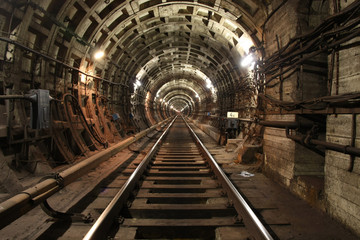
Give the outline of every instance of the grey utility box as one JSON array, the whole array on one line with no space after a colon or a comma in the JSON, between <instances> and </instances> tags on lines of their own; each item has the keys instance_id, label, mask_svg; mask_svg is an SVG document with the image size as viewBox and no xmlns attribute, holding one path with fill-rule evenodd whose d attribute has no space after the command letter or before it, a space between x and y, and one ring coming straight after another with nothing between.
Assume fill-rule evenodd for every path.
<instances>
[{"instance_id":1,"label":"grey utility box","mask_svg":"<svg viewBox=\"0 0 360 240\"><path fill-rule=\"evenodd\" d=\"M50 127L50 99L49 90L39 89L33 89L29 91L29 96L31 100L32 104L31 105L31 127L34 129L45 129Z\"/></svg>"}]
</instances>

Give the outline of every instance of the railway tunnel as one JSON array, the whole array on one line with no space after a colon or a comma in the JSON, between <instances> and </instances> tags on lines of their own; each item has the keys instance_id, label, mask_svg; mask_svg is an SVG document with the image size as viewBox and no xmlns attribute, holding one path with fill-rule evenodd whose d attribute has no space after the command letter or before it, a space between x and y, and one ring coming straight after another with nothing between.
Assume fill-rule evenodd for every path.
<instances>
[{"instance_id":1,"label":"railway tunnel","mask_svg":"<svg viewBox=\"0 0 360 240\"><path fill-rule=\"evenodd\" d=\"M235 223L229 223L228 219L214 219L231 210L197 207L193 219L168 220L176 227L163 226L165 221L142 220L143 226L137 226L134 220L124 220L125 226L117 226L122 232L109 237L134 238L237 239L355 239L360 236L360 144L359 140L360 86L359 29L360 1L354 0L209 0L0 0L0 203L0 233L3 239L79 239L98 221L91 216L102 213L94 206L104 204L93 193L114 192L125 185L160 136L175 118L173 125L151 164L174 172L154 180L151 168L146 171L153 184L173 185L167 194L179 194L185 188L196 195L194 183L211 187L220 185L226 189L224 183L213 183L221 174L208 179L197 175L189 180L180 179L187 174L176 175L176 170L198 167L200 172L207 151L232 183L257 218L252 222L262 222L269 235L249 234L238 225L250 226L244 216L236 217ZM202 150L195 159L185 163L187 156L194 154L193 145L184 151L190 138L184 137L186 126L191 127L203 144L208 150ZM220 198L207 194L193 201L195 207L204 201L209 205L222 203ZM115 179L113 170L122 173L117 187L104 187L105 182ZM128 216L141 201L136 196L123 215ZM191 202L185 194L175 202L190 209ZM161 154L183 159L178 163L165 163ZM200 213L217 212L205 221ZM237 205L228 191L229 207ZM166 150L166 144L176 146L181 150ZM160 200L150 197L146 202L159 204ZM169 203L169 195L162 204L162 211ZM140 195L144 194L142 188L136 184ZM85 210L88 205L98 210ZM150 186L145 177L143 186ZM182 216L182 210L177 209L177 215ZM155 235L156 230L166 235Z\"/></svg>"}]
</instances>

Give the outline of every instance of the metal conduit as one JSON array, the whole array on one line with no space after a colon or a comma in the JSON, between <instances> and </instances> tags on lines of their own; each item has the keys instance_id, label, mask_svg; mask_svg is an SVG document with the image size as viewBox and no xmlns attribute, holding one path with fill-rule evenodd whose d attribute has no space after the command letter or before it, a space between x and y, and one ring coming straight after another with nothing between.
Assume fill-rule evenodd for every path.
<instances>
[{"instance_id":1,"label":"metal conduit","mask_svg":"<svg viewBox=\"0 0 360 240\"><path fill-rule=\"evenodd\" d=\"M328 142L315 139L308 138L305 136L299 136L291 135L288 128L286 128L286 135L288 138L301 143L306 146L321 146L328 150L330 150L338 152L355 156L360 157L360 149L358 148L347 145L344 145L333 143Z\"/></svg>"},{"instance_id":2,"label":"metal conduit","mask_svg":"<svg viewBox=\"0 0 360 240\"><path fill-rule=\"evenodd\" d=\"M220 181L221 181L222 185L226 190L228 197L233 201L234 207L239 214L242 218L244 222L246 227L249 228L254 235L257 240L261 239L272 240L273 238L252 210L245 200L237 190L235 187L227 177L223 171L219 166L216 161L209 152L193 130L190 127L186 120L183 118L192 135L200 147L200 148L204 155L208 160L213 171Z\"/></svg>"},{"instance_id":3,"label":"metal conduit","mask_svg":"<svg viewBox=\"0 0 360 240\"><path fill-rule=\"evenodd\" d=\"M317 146L321 146L328 150L332 150L338 152L355 156L360 157L360 148L352 147L354 146L344 145L328 142L315 139L312 139L311 136L299 136L291 135L289 131L291 129L296 129L305 128L310 129L315 125L310 121L292 121L294 122L288 121L259 121L259 125L265 126L267 127L282 128L286 129L286 134L287 138L291 139L304 145L305 146L310 147Z\"/></svg>"},{"instance_id":4,"label":"metal conduit","mask_svg":"<svg viewBox=\"0 0 360 240\"><path fill-rule=\"evenodd\" d=\"M283 128L295 129L300 128L311 128L314 124L313 122L309 121L300 120L298 121L259 121L258 124L264 126L268 127Z\"/></svg>"},{"instance_id":5,"label":"metal conduit","mask_svg":"<svg viewBox=\"0 0 360 240\"><path fill-rule=\"evenodd\" d=\"M135 135L126 139L115 145L108 148L59 173L57 173L51 178L45 180L5 201L0 204L0 230L6 226L35 207L43 201L61 189L86 173L125 148L134 142L147 135L151 131L170 120L165 120L147 129L142 131Z\"/></svg>"}]
</instances>

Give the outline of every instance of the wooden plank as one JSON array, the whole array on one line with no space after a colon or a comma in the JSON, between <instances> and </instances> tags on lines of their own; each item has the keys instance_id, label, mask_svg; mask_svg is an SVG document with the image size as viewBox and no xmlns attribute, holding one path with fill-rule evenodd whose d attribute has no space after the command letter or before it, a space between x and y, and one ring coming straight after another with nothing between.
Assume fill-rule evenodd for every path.
<instances>
[{"instance_id":1,"label":"wooden plank","mask_svg":"<svg viewBox=\"0 0 360 240\"><path fill-rule=\"evenodd\" d=\"M164 180L195 180L213 180L209 177L198 176L192 177L170 177L154 176L149 176L145 179L149 181ZM215 181L214 179L213 181Z\"/></svg>"},{"instance_id":2,"label":"wooden plank","mask_svg":"<svg viewBox=\"0 0 360 240\"><path fill-rule=\"evenodd\" d=\"M175 150L188 151L193 150L197 150L198 148L196 144L194 143L193 145L189 146L190 145L185 146L181 145L174 146L166 145L162 145L165 146L160 149L161 150L169 150L167 149Z\"/></svg>"},{"instance_id":3,"label":"wooden plank","mask_svg":"<svg viewBox=\"0 0 360 240\"><path fill-rule=\"evenodd\" d=\"M186 171L191 170L189 171L193 170L197 170L197 168L200 172L200 169L208 169L208 167L206 166L152 166L152 168L150 169L155 170L155 169L162 170L164 169L173 170Z\"/></svg>"},{"instance_id":4,"label":"wooden plank","mask_svg":"<svg viewBox=\"0 0 360 240\"><path fill-rule=\"evenodd\" d=\"M174 175L174 176L179 175L209 175L210 173L210 171L209 170L199 171L161 171L150 169L148 173L151 174Z\"/></svg>"},{"instance_id":5,"label":"wooden plank","mask_svg":"<svg viewBox=\"0 0 360 240\"><path fill-rule=\"evenodd\" d=\"M216 235L217 239L235 239L240 240L255 239L248 231L248 229L244 227L239 227L225 226L221 226L217 228L216 229Z\"/></svg>"},{"instance_id":6,"label":"wooden plank","mask_svg":"<svg viewBox=\"0 0 360 240\"><path fill-rule=\"evenodd\" d=\"M176 219L199 218L224 217L222 216L235 216L236 212L234 208L228 208L224 205L196 204L141 204L137 205L133 205L129 208L125 210L135 218L155 218Z\"/></svg>"},{"instance_id":7,"label":"wooden plank","mask_svg":"<svg viewBox=\"0 0 360 240\"><path fill-rule=\"evenodd\" d=\"M159 161L155 161L151 164L154 166L179 166L183 165L188 166L200 166L206 164L206 162L204 161L188 161L180 162L182 161L173 162Z\"/></svg>"},{"instance_id":8,"label":"wooden plank","mask_svg":"<svg viewBox=\"0 0 360 240\"><path fill-rule=\"evenodd\" d=\"M158 153L154 156L159 157L165 157L163 158L172 157L177 157L175 158L182 157L188 158L191 157L199 157L201 156L199 152L195 153L185 154L187 153L174 153L168 152L166 153Z\"/></svg>"},{"instance_id":9,"label":"wooden plank","mask_svg":"<svg viewBox=\"0 0 360 240\"><path fill-rule=\"evenodd\" d=\"M181 185L167 184L169 185L161 184L153 184L148 182L144 182L141 187L141 188L162 189L174 189L172 188L181 189L203 189L218 188L217 184L209 184L199 185L201 184L189 185L187 184Z\"/></svg>"},{"instance_id":10,"label":"wooden plank","mask_svg":"<svg viewBox=\"0 0 360 240\"><path fill-rule=\"evenodd\" d=\"M134 210L136 209L144 211L149 210L184 210L199 211L204 210L208 211L213 210L226 211L233 208L229 208L224 204L149 204L143 203L139 201L134 201L129 209L130 210Z\"/></svg>"},{"instance_id":11,"label":"wooden plank","mask_svg":"<svg viewBox=\"0 0 360 240\"><path fill-rule=\"evenodd\" d=\"M177 184L178 185L196 185L194 184L200 185L204 185L208 184L213 185L217 185L218 183L219 182L215 180L208 177L206 178L197 178L199 179L193 178L195 179L187 178L186 178L166 177L147 177L144 181L144 182L148 182L151 184L164 185L162 184L173 185L175 188Z\"/></svg>"},{"instance_id":12,"label":"wooden plank","mask_svg":"<svg viewBox=\"0 0 360 240\"><path fill-rule=\"evenodd\" d=\"M149 198L164 197L185 198L187 197L192 198L196 197L203 198L217 197L221 197L221 190L219 189L208 189L204 191L206 192L200 193L157 193L149 192L149 189L142 189L138 192L137 197L142 198Z\"/></svg>"},{"instance_id":13,"label":"wooden plank","mask_svg":"<svg viewBox=\"0 0 360 240\"><path fill-rule=\"evenodd\" d=\"M158 152L158 154L170 154L174 153L181 154L187 154L185 153L189 154L187 153L194 154L199 154L199 151L197 149L191 150L179 150L175 149L171 150L166 150L160 149Z\"/></svg>"},{"instance_id":14,"label":"wooden plank","mask_svg":"<svg viewBox=\"0 0 360 240\"><path fill-rule=\"evenodd\" d=\"M186 156L177 156L179 157L173 156L166 157L158 156L157 156L153 159L158 160L175 160L179 161L179 160L183 161L192 160L203 160L205 159L200 156L192 156L194 157Z\"/></svg>"},{"instance_id":15,"label":"wooden plank","mask_svg":"<svg viewBox=\"0 0 360 240\"><path fill-rule=\"evenodd\" d=\"M231 217L217 217L219 218L201 219L125 219L123 223L122 224L123 226L136 227L144 226L148 227L169 226L240 226L240 224L236 224L233 218Z\"/></svg>"},{"instance_id":16,"label":"wooden plank","mask_svg":"<svg viewBox=\"0 0 360 240\"><path fill-rule=\"evenodd\" d=\"M200 161L204 161L204 158L198 157L200 158L187 158L189 159L185 158L157 158L157 157L153 160L157 161L170 162L180 162L184 161L189 162Z\"/></svg>"}]
</instances>

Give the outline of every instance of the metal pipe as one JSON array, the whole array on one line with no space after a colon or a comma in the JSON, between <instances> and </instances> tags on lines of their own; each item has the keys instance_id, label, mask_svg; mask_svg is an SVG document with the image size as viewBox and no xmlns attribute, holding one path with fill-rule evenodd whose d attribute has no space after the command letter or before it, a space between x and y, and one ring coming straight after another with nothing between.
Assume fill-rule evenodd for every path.
<instances>
[{"instance_id":1,"label":"metal pipe","mask_svg":"<svg viewBox=\"0 0 360 240\"><path fill-rule=\"evenodd\" d=\"M55 193L81 176L97 166L101 163L125 148L134 142L147 135L148 133L169 120L165 120L129 138L94 155L71 167L57 174L52 178L47 179L5 201L0 204L0 230L21 216L35 207L40 203Z\"/></svg>"},{"instance_id":2,"label":"metal pipe","mask_svg":"<svg viewBox=\"0 0 360 240\"><path fill-rule=\"evenodd\" d=\"M135 170L114 197L109 204L105 209L89 231L83 239L87 240L92 239L105 239L106 237L105 235L111 226L114 220L122 210L122 207L128 198L131 192L134 188L136 184L144 172L150 161L156 152L162 141L168 132L170 128L173 124L177 117L177 115L172 121L153 146Z\"/></svg>"},{"instance_id":3,"label":"metal pipe","mask_svg":"<svg viewBox=\"0 0 360 240\"><path fill-rule=\"evenodd\" d=\"M296 136L288 134L288 130L286 134L287 138L288 138L302 145L307 148L308 148L318 154L323 157L325 157L325 151L320 150L313 146L309 146L311 145L305 143L305 137L303 136Z\"/></svg>"},{"instance_id":4,"label":"metal pipe","mask_svg":"<svg viewBox=\"0 0 360 240\"><path fill-rule=\"evenodd\" d=\"M286 129L286 136L291 139L295 141L297 141L308 147L313 147L312 145L325 147L325 149L330 150L359 157L360 157L360 148L353 147L348 145L342 145L319 140L315 139L311 139L310 137L300 136L296 136L292 135L289 133L289 129Z\"/></svg>"},{"instance_id":5,"label":"metal pipe","mask_svg":"<svg viewBox=\"0 0 360 240\"><path fill-rule=\"evenodd\" d=\"M0 95L0 99L6 99L4 100L9 99L23 99L30 100L29 97L22 95Z\"/></svg>"},{"instance_id":6,"label":"metal pipe","mask_svg":"<svg viewBox=\"0 0 360 240\"><path fill-rule=\"evenodd\" d=\"M300 120L298 121L259 121L258 124L261 125L268 127L283 128L293 129L306 128L311 128L314 124L310 121Z\"/></svg>"},{"instance_id":7,"label":"metal pipe","mask_svg":"<svg viewBox=\"0 0 360 240\"><path fill-rule=\"evenodd\" d=\"M327 142L319 140L314 139L310 139L308 143L312 144L325 147L327 150L331 150L346 154L353 155L359 157L360 157L360 148L353 147L348 145L342 145L334 143Z\"/></svg>"},{"instance_id":8,"label":"metal pipe","mask_svg":"<svg viewBox=\"0 0 360 240\"><path fill-rule=\"evenodd\" d=\"M254 235L255 239L259 240L260 239L272 240L273 238L245 200L232 183L220 167L201 141L196 134L190 127L188 123L183 118L189 130L194 138L198 144L205 157L207 158L210 165L214 173L218 178L221 182L228 195L229 198L233 201L234 207L241 217L242 217L246 227L249 228Z\"/></svg>"}]
</instances>

